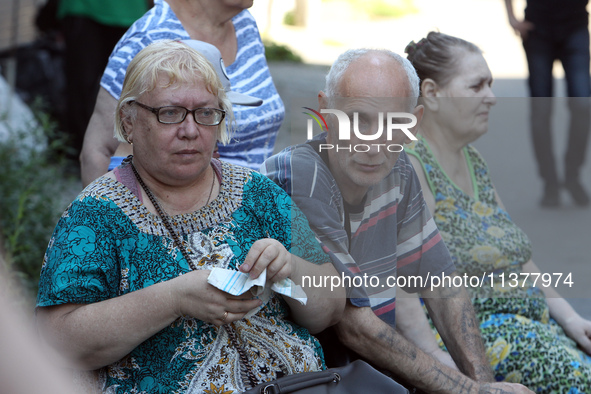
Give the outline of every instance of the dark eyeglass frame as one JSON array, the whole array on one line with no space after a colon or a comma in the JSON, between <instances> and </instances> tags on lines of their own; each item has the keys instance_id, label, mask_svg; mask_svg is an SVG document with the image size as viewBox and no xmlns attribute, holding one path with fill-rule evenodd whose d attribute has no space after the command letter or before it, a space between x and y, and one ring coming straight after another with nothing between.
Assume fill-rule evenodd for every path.
<instances>
[{"instance_id":1,"label":"dark eyeglass frame","mask_svg":"<svg viewBox=\"0 0 591 394\"><path fill-rule=\"evenodd\" d=\"M141 103L135 100L130 100L129 105L134 103L143 108L155 114L159 123L166 124L180 124L185 120L188 113L192 113L194 121L198 124L206 126L216 126L220 124L224 120L226 113L223 109L203 107L194 109L191 110L181 106L166 106L158 107L154 108ZM160 119L160 110L165 108L179 108L185 110L185 112L181 120L177 122L165 122ZM200 110L211 110L221 114L221 117L217 123L211 124L204 123L198 120L197 121L196 112Z\"/></svg>"}]
</instances>

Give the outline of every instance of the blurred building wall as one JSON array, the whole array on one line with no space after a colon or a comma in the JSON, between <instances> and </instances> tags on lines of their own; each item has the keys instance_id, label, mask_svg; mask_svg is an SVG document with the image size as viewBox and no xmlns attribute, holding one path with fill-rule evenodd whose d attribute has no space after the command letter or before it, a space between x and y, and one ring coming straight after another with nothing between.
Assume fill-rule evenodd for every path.
<instances>
[{"instance_id":1,"label":"blurred building wall","mask_svg":"<svg viewBox=\"0 0 591 394\"><path fill-rule=\"evenodd\" d=\"M36 36L36 30L34 24L34 20L38 6L46 2L43 0L0 0L0 51L4 51L16 46L28 43L34 40Z\"/></svg>"}]
</instances>

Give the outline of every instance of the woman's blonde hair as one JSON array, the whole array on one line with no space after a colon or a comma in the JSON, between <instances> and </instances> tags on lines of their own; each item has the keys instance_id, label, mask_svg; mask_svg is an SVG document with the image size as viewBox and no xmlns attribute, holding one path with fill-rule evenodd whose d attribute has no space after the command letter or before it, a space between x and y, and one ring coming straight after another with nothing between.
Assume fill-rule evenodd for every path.
<instances>
[{"instance_id":1,"label":"woman's blonde hair","mask_svg":"<svg viewBox=\"0 0 591 394\"><path fill-rule=\"evenodd\" d=\"M218 106L227 113L218 127L217 139L224 144L230 141L231 125L234 120L231 103L227 98L221 82L212 64L202 55L182 42L171 40L161 40L150 44L140 51L133 59L128 66L121 93L115 113L115 136L119 141L127 142L127 134L124 128L123 119L128 118L134 120L137 115L137 107L129 104L144 94L155 89L162 76L166 76L168 83L159 87L167 88L175 84L193 83L201 80L205 85L207 90L218 98Z\"/></svg>"}]
</instances>

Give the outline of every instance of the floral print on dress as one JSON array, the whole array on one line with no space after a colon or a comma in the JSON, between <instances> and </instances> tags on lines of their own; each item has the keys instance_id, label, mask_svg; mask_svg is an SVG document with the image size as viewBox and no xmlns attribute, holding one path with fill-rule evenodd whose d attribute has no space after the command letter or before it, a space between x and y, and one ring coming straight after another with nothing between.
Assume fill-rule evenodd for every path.
<instances>
[{"instance_id":1,"label":"floral print on dress","mask_svg":"<svg viewBox=\"0 0 591 394\"><path fill-rule=\"evenodd\" d=\"M67 209L57 225L44 258L37 302L39 307L69 303L89 304L121 296L188 273L191 269L158 216L149 212L137 197L123 184L107 177L101 177L86 188ZM303 214L293 205L289 196L260 173L222 162L220 173L222 179L219 196L207 206L195 212L171 217L171 223L198 269L208 270L214 267L237 269L256 240L267 237L277 239L290 252L312 263L321 264L331 261L320 247ZM104 393L240 393L248 387L237 351L231 344L224 329L188 316L179 318L137 347L126 357L104 368ZM259 382L268 381L287 374L324 369L323 353L317 340L306 330L289 320L289 309L284 300L276 295L251 317L231 324L246 352Z\"/></svg>"},{"instance_id":2,"label":"floral print on dress","mask_svg":"<svg viewBox=\"0 0 591 394\"><path fill-rule=\"evenodd\" d=\"M189 243L191 252L189 253L190 257L194 262L198 269L208 269L210 270L215 267L226 268L230 265L231 259L235 257L231 249L227 243L216 242L211 236L200 233L194 233L189 236Z\"/></svg>"},{"instance_id":3,"label":"floral print on dress","mask_svg":"<svg viewBox=\"0 0 591 394\"><path fill-rule=\"evenodd\" d=\"M498 276L521 272L521 267L531 259L531 244L524 232L513 222L507 212L499 206L486 163L472 145L463 149L475 188L475 197L469 196L454 184L439 165L423 136L405 147L406 152L414 156L420 161L435 199L434 219L451 254L459 275L467 274L485 278L485 285L479 289L468 289L479 320L488 358L497 381L521 383L537 393L591 393L591 357L579 350L575 342L568 338L560 326L550 318L547 303L542 292L529 280L519 280L520 287L502 286ZM489 275L494 275L494 286L490 286ZM440 345L444 347L438 334Z\"/></svg>"}]
</instances>

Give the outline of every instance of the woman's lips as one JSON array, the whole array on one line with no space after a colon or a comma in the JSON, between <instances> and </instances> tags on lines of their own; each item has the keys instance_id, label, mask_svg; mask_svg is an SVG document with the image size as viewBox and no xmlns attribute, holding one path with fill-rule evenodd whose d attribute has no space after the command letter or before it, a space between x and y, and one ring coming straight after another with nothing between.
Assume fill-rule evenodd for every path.
<instances>
[{"instance_id":1,"label":"woman's lips","mask_svg":"<svg viewBox=\"0 0 591 394\"><path fill-rule=\"evenodd\" d=\"M188 149L184 149L186 150L182 150L175 153L177 154L182 155L193 155L198 153L198 150Z\"/></svg>"}]
</instances>

